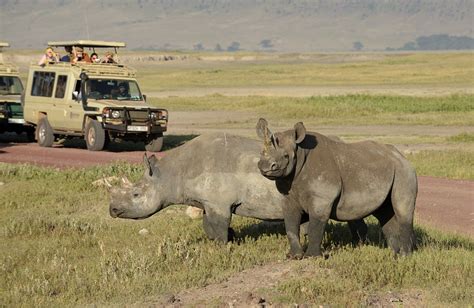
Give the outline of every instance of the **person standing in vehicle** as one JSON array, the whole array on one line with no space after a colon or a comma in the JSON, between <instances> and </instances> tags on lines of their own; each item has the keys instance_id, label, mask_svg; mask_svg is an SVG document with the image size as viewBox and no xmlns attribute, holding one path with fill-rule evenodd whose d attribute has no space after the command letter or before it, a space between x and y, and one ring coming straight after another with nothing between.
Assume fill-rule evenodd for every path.
<instances>
[{"instance_id":1,"label":"person standing in vehicle","mask_svg":"<svg viewBox=\"0 0 474 308\"><path fill-rule=\"evenodd\" d=\"M105 59L101 62L104 63L110 63L114 64L117 63L114 59L114 54L111 52L109 51L105 53Z\"/></svg>"},{"instance_id":2,"label":"person standing in vehicle","mask_svg":"<svg viewBox=\"0 0 474 308\"><path fill-rule=\"evenodd\" d=\"M60 62L72 62L72 59L74 59L74 56L72 50L72 46L65 46L66 55L65 55L60 58Z\"/></svg>"},{"instance_id":3,"label":"person standing in vehicle","mask_svg":"<svg viewBox=\"0 0 474 308\"><path fill-rule=\"evenodd\" d=\"M92 63L100 63L101 61L101 60L98 56L98 54L94 52L94 53L91 54L90 58Z\"/></svg>"},{"instance_id":4,"label":"person standing in vehicle","mask_svg":"<svg viewBox=\"0 0 474 308\"><path fill-rule=\"evenodd\" d=\"M73 61L74 63L77 62L82 62L91 63L91 60L88 54L85 52L84 51L82 47L77 46L77 47L74 48L75 56L75 61Z\"/></svg>"},{"instance_id":5,"label":"person standing in vehicle","mask_svg":"<svg viewBox=\"0 0 474 308\"><path fill-rule=\"evenodd\" d=\"M48 63L54 63L59 62L59 57L57 53L55 53L52 47L49 47L45 49L45 53L44 54L38 63L38 65L43 66L47 64Z\"/></svg>"}]
</instances>

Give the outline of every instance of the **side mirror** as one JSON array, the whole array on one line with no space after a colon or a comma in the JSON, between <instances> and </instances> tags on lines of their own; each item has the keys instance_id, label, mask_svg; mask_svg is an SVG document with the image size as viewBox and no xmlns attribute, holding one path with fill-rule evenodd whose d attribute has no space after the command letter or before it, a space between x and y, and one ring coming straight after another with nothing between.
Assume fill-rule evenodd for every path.
<instances>
[{"instance_id":1,"label":"side mirror","mask_svg":"<svg viewBox=\"0 0 474 308\"><path fill-rule=\"evenodd\" d=\"M147 98L148 97L144 94L142 95L143 97L143 99L146 103Z\"/></svg>"}]
</instances>

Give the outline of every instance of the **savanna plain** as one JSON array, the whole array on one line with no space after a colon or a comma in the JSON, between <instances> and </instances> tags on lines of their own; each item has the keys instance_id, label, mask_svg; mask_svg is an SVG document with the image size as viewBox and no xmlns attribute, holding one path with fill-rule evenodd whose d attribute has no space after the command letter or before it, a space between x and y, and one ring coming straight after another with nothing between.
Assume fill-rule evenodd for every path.
<instances>
[{"instance_id":1,"label":"savanna plain","mask_svg":"<svg viewBox=\"0 0 474 308\"><path fill-rule=\"evenodd\" d=\"M415 222L418 248L411 257L395 258L385 244L376 221L368 217L369 242L353 248L347 226L332 221L327 228L323 242L325 257L298 261L285 260L287 242L282 224L271 224L234 216L232 223L237 240L224 246L206 239L200 219L192 219L184 214L185 205L173 206L148 219L138 221L114 220L108 216L108 190L91 184L99 178L125 176L137 182L143 173L143 166L122 162L109 165L62 170L25 164L0 164L0 273L0 306L42 306L203 305L207 306L265 304L288 306L294 304L348 306L471 306L474 302L474 241L467 236L452 234ZM474 181L474 54L468 52L454 53L264 54L259 53L173 54L175 61L153 61L154 53L138 52L123 53L122 60L136 68L142 89L151 104L167 108L170 113L170 130L165 140L165 151L199 134L211 131L221 131L256 138L254 128L259 117L266 117L274 130L289 129L298 121L303 121L308 129L337 136L348 142L370 139L396 145L416 167L418 175ZM138 232L143 229L149 230L146 236Z\"/></svg>"}]
</instances>

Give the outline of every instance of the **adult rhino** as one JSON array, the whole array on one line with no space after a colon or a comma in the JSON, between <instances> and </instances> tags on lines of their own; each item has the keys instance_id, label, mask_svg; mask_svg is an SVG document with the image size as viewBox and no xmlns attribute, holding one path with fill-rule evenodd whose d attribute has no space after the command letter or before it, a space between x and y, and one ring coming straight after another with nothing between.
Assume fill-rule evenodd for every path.
<instances>
[{"instance_id":1,"label":"adult rhino","mask_svg":"<svg viewBox=\"0 0 474 308\"><path fill-rule=\"evenodd\" d=\"M394 146L381 144L371 141L366 141L349 144L333 140L321 134L306 131L303 123L299 122L290 130L272 134L265 119L260 119L257 124L257 134L264 142L258 166L263 176L276 181L277 188L285 198L284 213L285 226L290 246L289 257L299 258L303 256L303 251L299 237L300 218L303 212L309 214L308 239L308 246L304 256L321 256L321 243L325 227L329 218L341 221L362 219L372 214L379 220L385 237L389 246L397 254L406 255L411 253L414 247L413 219L417 192L417 177L414 169L410 164Z\"/></svg>"},{"instance_id":2,"label":"adult rhino","mask_svg":"<svg viewBox=\"0 0 474 308\"><path fill-rule=\"evenodd\" d=\"M200 136L175 149L168 151L164 157L159 161L154 156L148 157L144 155L145 172L141 180L135 186L127 181L123 187L111 187L110 192L110 216L115 217L137 219L146 218L173 204L187 204L204 210L203 225L205 232L209 238L224 242L232 239L232 231L229 227L232 214L266 220L283 220L282 205L285 199L277 190L272 182L261 176L257 166L259 157L260 143L256 140L220 133ZM365 238L367 227L362 220L349 223L353 237L353 241L358 241Z\"/></svg>"}]
</instances>

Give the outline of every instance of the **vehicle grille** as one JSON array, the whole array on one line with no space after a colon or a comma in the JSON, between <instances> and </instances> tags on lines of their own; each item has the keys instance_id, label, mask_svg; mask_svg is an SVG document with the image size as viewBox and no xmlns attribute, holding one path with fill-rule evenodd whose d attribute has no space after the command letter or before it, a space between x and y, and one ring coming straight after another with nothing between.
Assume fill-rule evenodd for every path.
<instances>
[{"instance_id":1,"label":"vehicle grille","mask_svg":"<svg viewBox=\"0 0 474 308\"><path fill-rule=\"evenodd\" d=\"M132 125L143 125L147 123L149 118L148 117L148 111L144 110L128 110L129 117Z\"/></svg>"}]
</instances>

